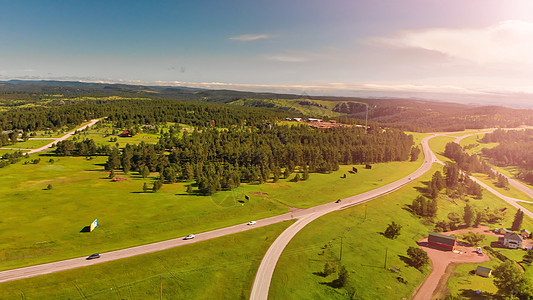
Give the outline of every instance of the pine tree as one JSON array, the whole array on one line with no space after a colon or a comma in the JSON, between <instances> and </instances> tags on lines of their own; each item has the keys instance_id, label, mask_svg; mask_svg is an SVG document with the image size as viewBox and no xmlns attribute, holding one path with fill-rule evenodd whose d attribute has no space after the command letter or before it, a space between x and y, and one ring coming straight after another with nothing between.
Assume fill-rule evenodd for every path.
<instances>
[{"instance_id":1,"label":"pine tree","mask_svg":"<svg viewBox=\"0 0 533 300\"><path fill-rule=\"evenodd\" d=\"M432 182L434 182L434 186L436 187L439 192L445 187L445 182L440 171L436 171L433 175L432 178Z\"/></svg>"},{"instance_id":2,"label":"pine tree","mask_svg":"<svg viewBox=\"0 0 533 300\"><path fill-rule=\"evenodd\" d=\"M522 224L524 213L521 211L523 210L518 210L516 214L515 215L514 220L512 225L511 230L516 231L520 230L520 228Z\"/></svg>"},{"instance_id":3,"label":"pine tree","mask_svg":"<svg viewBox=\"0 0 533 300\"><path fill-rule=\"evenodd\" d=\"M149 168L145 165L143 165L143 167L141 169L141 175L143 178L147 178L150 174L150 172Z\"/></svg>"},{"instance_id":4,"label":"pine tree","mask_svg":"<svg viewBox=\"0 0 533 300\"><path fill-rule=\"evenodd\" d=\"M475 217L475 213L473 208L469 205L471 204L467 204L464 208L464 212L463 219L467 226L470 226L473 222Z\"/></svg>"}]
</instances>

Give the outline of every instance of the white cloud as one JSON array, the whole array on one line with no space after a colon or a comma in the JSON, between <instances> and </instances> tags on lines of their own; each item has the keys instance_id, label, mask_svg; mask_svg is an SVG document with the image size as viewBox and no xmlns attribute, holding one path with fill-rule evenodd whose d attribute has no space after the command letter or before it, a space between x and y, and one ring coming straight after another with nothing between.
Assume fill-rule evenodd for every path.
<instances>
[{"instance_id":1,"label":"white cloud","mask_svg":"<svg viewBox=\"0 0 533 300\"><path fill-rule=\"evenodd\" d=\"M428 50L440 52L450 57L461 59L483 65L508 65L508 67L514 67L523 66L523 64L533 64L533 23L524 21L515 20L502 22L495 25L482 28L431 28L419 30L403 31L391 38L379 38L374 40L380 42L399 47L407 47L420 48Z\"/></svg>"},{"instance_id":2,"label":"white cloud","mask_svg":"<svg viewBox=\"0 0 533 300\"><path fill-rule=\"evenodd\" d=\"M292 56L282 55L273 55L271 56L266 57L267 60L277 61L284 62L304 62L309 60L303 57Z\"/></svg>"},{"instance_id":3,"label":"white cloud","mask_svg":"<svg viewBox=\"0 0 533 300\"><path fill-rule=\"evenodd\" d=\"M243 35L231 37L229 38L230 40L247 41L253 41L263 39L267 39L272 38L272 36L267 34L245 34Z\"/></svg>"}]
</instances>

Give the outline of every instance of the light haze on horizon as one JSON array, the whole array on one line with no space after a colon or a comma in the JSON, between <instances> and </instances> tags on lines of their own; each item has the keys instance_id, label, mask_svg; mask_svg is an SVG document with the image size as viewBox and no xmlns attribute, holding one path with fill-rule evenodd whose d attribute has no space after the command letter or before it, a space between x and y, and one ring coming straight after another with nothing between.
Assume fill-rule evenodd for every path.
<instances>
[{"instance_id":1,"label":"light haze on horizon","mask_svg":"<svg viewBox=\"0 0 533 300\"><path fill-rule=\"evenodd\" d=\"M35 80L45 79L127 83L153 85L179 85L196 87L317 94L325 95L423 97L460 102L511 102L515 104L533 104L533 1L519 0L478 0L330 1L307 0L285 1L20 1L0 0L0 10L4 12L0 22L0 80L20 79Z\"/></svg>"}]
</instances>

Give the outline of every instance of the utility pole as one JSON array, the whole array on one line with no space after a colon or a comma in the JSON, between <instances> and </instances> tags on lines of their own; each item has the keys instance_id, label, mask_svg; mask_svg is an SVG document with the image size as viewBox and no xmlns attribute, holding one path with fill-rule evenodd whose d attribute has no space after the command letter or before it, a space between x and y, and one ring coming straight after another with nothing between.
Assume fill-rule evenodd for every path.
<instances>
[{"instance_id":1,"label":"utility pole","mask_svg":"<svg viewBox=\"0 0 533 300\"><path fill-rule=\"evenodd\" d=\"M386 248L385 259L384 267L386 270L387 260L388 248Z\"/></svg>"},{"instance_id":2,"label":"utility pole","mask_svg":"<svg viewBox=\"0 0 533 300\"><path fill-rule=\"evenodd\" d=\"M367 133L368 129L367 123L368 121L368 104L366 104L366 109L365 124L365 133Z\"/></svg>"},{"instance_id":3,"label":"utility pole","mask_svg":"<svg viewBox=\"0 0 533 300\"><path fill-rule=\"evenodd\" d=\"M343 238L341 235L341 240L340 255L339 264L341 263L342 259L342 254L343 242Z\"/></svg>"},{"instance_id":4,"label":"utility pole","mask_svg":"<svg viewBox=\"0 0 533 300\"><path fill-rule=\"evenodd\" d=\"M162 275L160 275L160 300L164 299L163 298L162 285Z\"/></svg>"},{"instance_id":5,"label":"utility pole","mask_svg":"<svg viewBox=\"0 0 533 300\"><path fill-rule=\"evenodd\" d=\"M367 211L367 206L365 203L365 208L364 221L366 221Z\"/></svg>"}]
</instances>

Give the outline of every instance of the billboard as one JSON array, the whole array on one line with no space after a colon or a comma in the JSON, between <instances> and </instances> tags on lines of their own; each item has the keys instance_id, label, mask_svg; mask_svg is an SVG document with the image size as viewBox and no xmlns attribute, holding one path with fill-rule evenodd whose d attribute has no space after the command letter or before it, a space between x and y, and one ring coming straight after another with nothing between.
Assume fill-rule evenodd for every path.
<instances>
[{"instance_id":1,"label":"billboard","mask_svg":"<svg viewBox=\"0 0 533 300\"><path fill-rule=\"evenodd\" d=\"M90 228L90 232L92 232L98 225L97 219L96 219L91 223Z\"/></svg>"}]
</instances>

